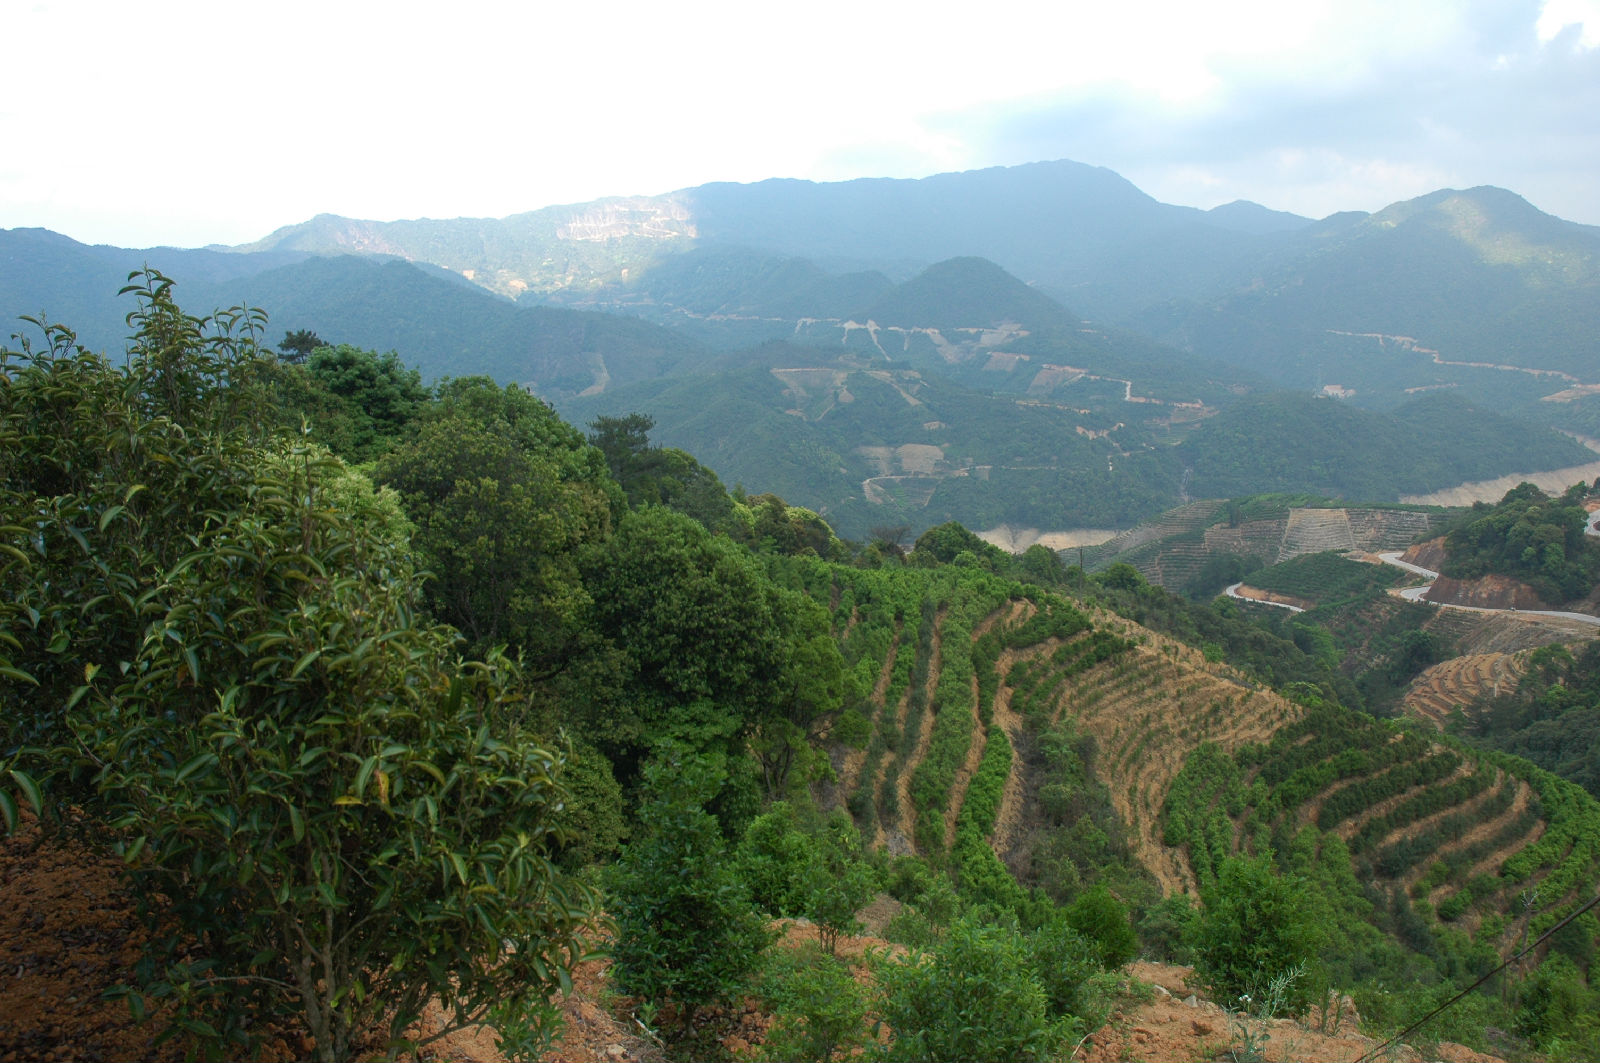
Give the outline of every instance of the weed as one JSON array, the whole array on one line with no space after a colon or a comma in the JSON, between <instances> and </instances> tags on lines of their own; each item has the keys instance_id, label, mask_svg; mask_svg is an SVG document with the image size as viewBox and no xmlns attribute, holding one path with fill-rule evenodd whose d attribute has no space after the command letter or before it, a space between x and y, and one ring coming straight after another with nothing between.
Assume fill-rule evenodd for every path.
<instances>
[{"instance_id":1,"label":"weed","mask_svg":"<svg viewBox=\"0 0 1600 1063\"><path fill-rule=\"evenodd\" d=\"M1269 1041L1269 1023L1272 1017L1282 1011L1295 985L1306 973L1305 965L1300 963L1271 977L1258 1000L1247 993L1238 997L1243 1009L1229 1009L1229 1022L1233 1037L1229 1049L1229 1058L1235 1063L1265 1063L1264 1051ZM1287 1051L1285 1058L1294 1058L1292 1045Z\"/></svg>"}]
</instances>

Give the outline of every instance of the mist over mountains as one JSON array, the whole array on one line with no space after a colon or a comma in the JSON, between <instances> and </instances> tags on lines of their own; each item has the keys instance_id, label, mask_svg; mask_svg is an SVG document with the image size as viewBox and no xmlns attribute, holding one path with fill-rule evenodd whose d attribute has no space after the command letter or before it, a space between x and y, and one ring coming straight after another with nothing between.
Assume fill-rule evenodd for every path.
<instances>
[{"instance_id":1,"label":"mist over mountains","mask_svg":"<svg viewBox=\"0 0 1600 1063\"><path fill-rule=\"evenodd\" d=\"M1195 458L1201 440L1273 438L1287 408L1309 425L1348 417L1331 405L1274 398L1277 389L1336 398L1383 420L1333 457L1361 468L1360 476L1328 477L1280 460L1271 487L1392 498L1476 478L1582 463L1588 452L1549 430L1600 434L1600 230L1545 215L1505 189L1443 190L1378 211L1307 219L1242 201L1206 211L1160 203L1111 171L1065 161L899 180L710 184L661 196L608 199L492 219L364 221L323 214L237 248L135 250L86 246L45 230L0 231L0 313L69 322L89 347L118 350L127 310L114 296L129 271L149 264L178 280L186 307L263 306L277 330L310 329L327 341L396 352L429 379L477 374L526 385L576 419L640 409L656 419L658 440L696 452L727 477L821 510L853 532L886 520L1122 525L1191 496L1246 487L1254 457ZM1455 402L1428 407L1429 458L1393 450L1422 395L1449 391ZM1249 396L1228 432L1197 430Z\"/></svg>"}]
</instances>

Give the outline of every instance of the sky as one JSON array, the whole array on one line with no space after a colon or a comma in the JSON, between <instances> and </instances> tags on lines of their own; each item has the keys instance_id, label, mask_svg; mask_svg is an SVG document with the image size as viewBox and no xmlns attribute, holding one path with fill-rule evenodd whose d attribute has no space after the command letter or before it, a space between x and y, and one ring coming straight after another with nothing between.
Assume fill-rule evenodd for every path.
<instances>
[{"instance_id":1,"label":"sky","mask_svg":"<svg viewBox=\"0 0 1600 1063\"><path fill-rule=\"evenodd\" d=\"M718 2L458 2L417 6L337 0L170 0L162 4L0 0L0 40L6 41L7 86L0 99L0 228L41 225L85 242L137 247L244 243L322 212L368 219L489 217L618 195L655 195L716 180L898 178L1062 158L1111 168L1162 201L1206 208L1240 198L1318 218L1340 210L1371 210L1443 187L1501 185L1557 216L1600 226L1600 0L1227 0L1139 3L1071 0Z\"/></svg>"}]
</instances>

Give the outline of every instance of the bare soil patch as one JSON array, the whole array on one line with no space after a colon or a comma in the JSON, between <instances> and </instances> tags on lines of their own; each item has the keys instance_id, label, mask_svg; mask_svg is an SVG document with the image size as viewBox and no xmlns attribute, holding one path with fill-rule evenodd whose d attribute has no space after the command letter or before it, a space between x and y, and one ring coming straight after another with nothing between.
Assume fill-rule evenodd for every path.
<instances>
[{"instance_id":1,"label":"bare soil patch","mask_svg":"<svg viewBox=\"0 0 1600 1063\"><path fill-rule=\"evenodd\" d=\"M1007 525L1001 525L994 528L977 532L979 538L1012 554L1021 554L1033 545L1039 544L1056 551L1080 547L1097 546L1115 537L1119 533L1109 529L1069 529L1053 531Z\"/></svg>"},{"instance_id":2,"label":"bare soil patch","mask_svg":"<svg viewBox=\"0 0 1600 1063\"><path fill-rule=\"evenodd\" d=\"M1087 1063L1120 1063L1127 1060L1181 1061L1241 1058L1246 1030L1260 1041L1261 1059L1270 1063L1312 1060L1358 1060L1382 1043L1360 1031L1360 1017L1348 996L1330 997L1328 1008L1315 1008L1301 1019L1260 1020L1236 1015L1212 1001L1190 967L1137 961L1125 968L1131 986L1106 1024L1087 1038L1070 1059ZM1424 1059L1453 1063L1498 1063L1497 1058L1448 1041L1430 1047L1426 1057L1410 1046L1398 1045L1381 1057L1399 1063L1419 1063Z\"/></svg>"}]
</instances>

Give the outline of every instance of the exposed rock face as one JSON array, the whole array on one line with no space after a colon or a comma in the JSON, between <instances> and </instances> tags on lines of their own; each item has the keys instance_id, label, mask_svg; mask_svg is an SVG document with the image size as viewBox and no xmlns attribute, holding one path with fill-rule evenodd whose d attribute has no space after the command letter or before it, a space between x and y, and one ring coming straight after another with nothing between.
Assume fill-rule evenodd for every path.
<instances>
[{"instance_id":1,"label":"exposed rock face","mask_svg":"<svg viewBox=\"0 0 1600 1063\"><path fill-rule=\"evenodd\" d=\"M1549 610L1553 607L1541 600L1529 586L1500 575L1489 575L1476 580L1464 581L1442 576L1437 579L1425 597L1429 602L1499 609Z\"/></svg>"},{"instance_id":2,"label":"exposed rock face","mask_svg":"<svg viewBox=\"0 0 1600 1063\"><path fill-rule=\"evenodd\" d=\"M1475 580L1461 580L1440 575L1425 596L1425 600L1437 604L1455 605L1494 609L1550 610L1554 607L1544 602L1530 586L1501 575L1491 574ZM1434 571L1440 571L1447 557L1444 537L1439 537L1413 546L1405 552L1401 560Z\"/></svg>"},{"instance_id":3,"label":"exposed rock face","mask_svg":"<svg viewBox=\"0 0 1600 1063\"><path fill-rule=\"evenodd\" d=\"M598 242L627 237L643 237L655 239L692 238L696 237L696 228L688 209L681 203L667 197L640 197L628 199L607 200L588 205L556 229L557 239Z\"/></svg>"},{"instance_id":4,"label":"exposed rock face","mask_svg":"<svg viewBox=\"0 0 1600 1063\"><path fill-rule=\"evenodd\" d=\"M1445 538L1441 536L1415 545L1406 550L1402 557L1405 562L1438 572L1446 558Z\"/></svg>"}]
</instances>

